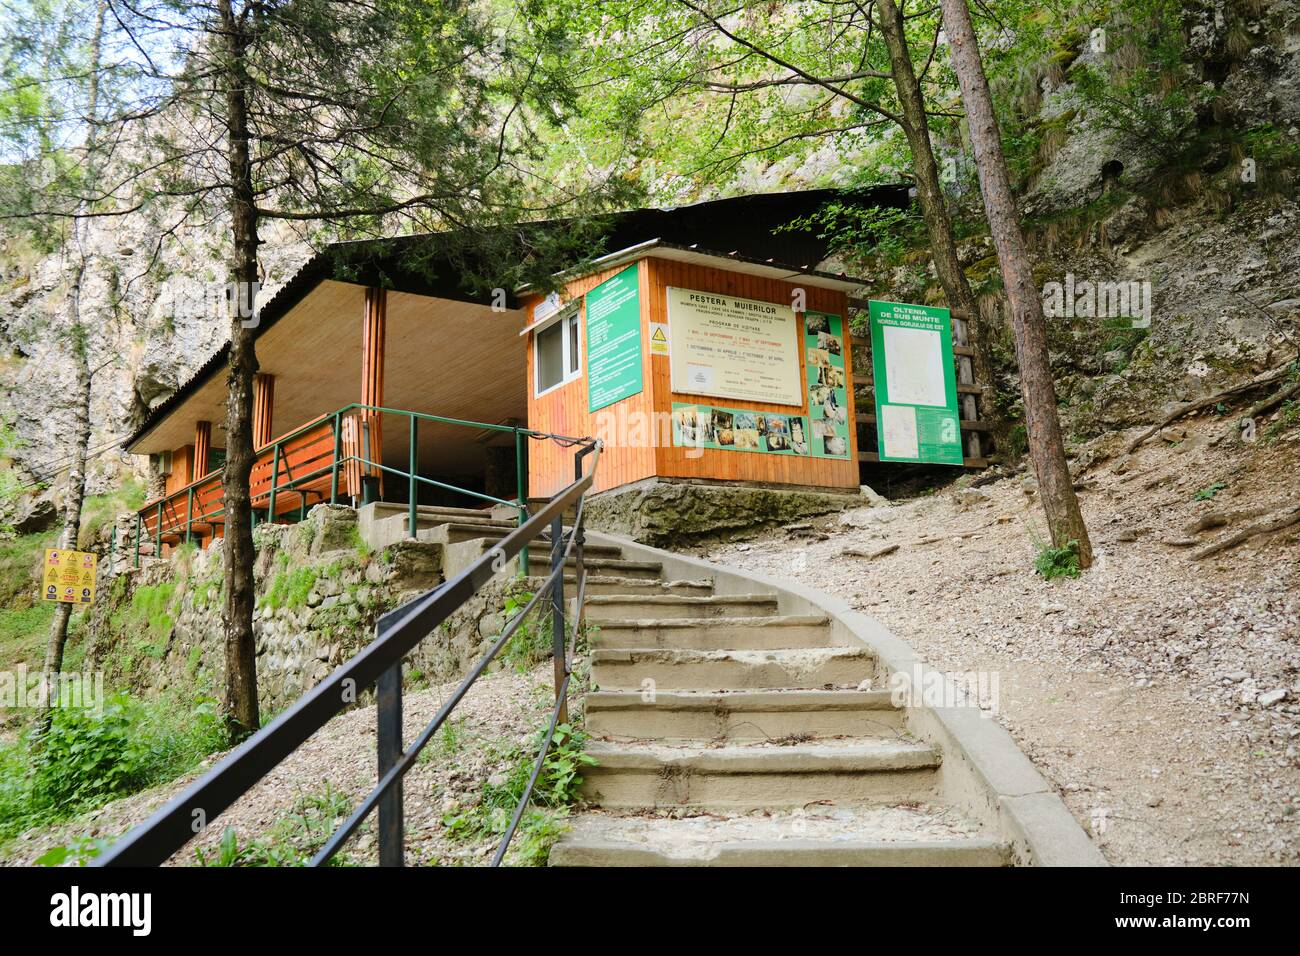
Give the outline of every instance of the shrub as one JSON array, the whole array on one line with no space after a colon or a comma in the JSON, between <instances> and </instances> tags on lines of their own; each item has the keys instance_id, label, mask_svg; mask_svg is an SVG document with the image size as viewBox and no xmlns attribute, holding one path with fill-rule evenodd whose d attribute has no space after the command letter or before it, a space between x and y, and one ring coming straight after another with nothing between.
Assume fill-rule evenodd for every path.
<instances>
[{"instance_id":1,"label":"shrub","mask_svg":"<svg viewBox=\"0 0 1300 956\"><path fill-rule=\"evenodd\" d=\"M1077 541L1071 540L1065 546L1058 548L1046 544L1041 545L1034 563L1035 570L1047 580L1052 580L1059 577L1078 578L1081 572L1079 561L1079 546Z\"/></svg>"}]
</instances>

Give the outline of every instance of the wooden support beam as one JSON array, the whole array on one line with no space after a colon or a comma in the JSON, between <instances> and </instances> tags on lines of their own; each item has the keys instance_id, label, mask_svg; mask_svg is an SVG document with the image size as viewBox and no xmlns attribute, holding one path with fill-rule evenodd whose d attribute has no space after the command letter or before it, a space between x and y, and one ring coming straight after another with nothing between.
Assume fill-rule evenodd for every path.
<instances>
[{"instance_id":1,"label":"wooden support beam","mask_svg":"<svg viewBox=\"0 0 1300 956\"><path fill-rule=\"evenodd\" d=\"M253 446L256 451L273 441L273 419L274 375L260 373L255 376L253 386Z\"/></svg>"},{"instance_id":2,"label":"wooden support beam","mask_svg":"<svg viewBox=\"0 0 1300 956\"><path fill-rule=\"evenodd\" d=\"M386 289L370 287L366 290L362 334L362 364L361 405L382 407L384 403L384 376L386 333ZM361 434L360 438L364 457L377 465L382 463L382 416L377 412L363 410L360 417ZM378 494L382 499L383 473L377 466L365 466L363 470L366 478L373 480L377 485Z\"/></svg>"},{"instance_id":3,"label":"wooden support beam","mask_svg":"<svg viewBox=\"0 0 1300 956\"><path fill-rule=\"evenodd\" d=\"M196 428L194 450L192 481L205 477L210 469L211 427L211 421L197 421Z\"/></svg>"}]
</instances>

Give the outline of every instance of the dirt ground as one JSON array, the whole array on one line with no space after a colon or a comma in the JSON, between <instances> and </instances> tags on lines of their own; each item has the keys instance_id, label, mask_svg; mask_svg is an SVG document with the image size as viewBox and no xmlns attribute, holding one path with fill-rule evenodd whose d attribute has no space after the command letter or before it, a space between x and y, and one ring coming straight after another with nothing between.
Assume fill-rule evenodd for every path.
<instances>
[{"instance_id":1,"label":"dirt ground","mask_svg":"<svg viewBox=\"0 0 1300 956\"><path fill-rule=\"evenodd\" d=\"M1085 449L1076 462L1082 505L1097 555L1096 566L1076 579L1046 581L1032 570L1038 544L1047 537L1033 481L1019 474L973 488L968 477L957 487L888 506L864 508L707 549L705 556L740 568L787 576L846 600L905 638L930 664L951 673L985 671L997 676L996 714L1114 864L1293 865L1299 858L1300 726L1300 524L1201 561L1192 557L1200 548L1266 518L1251 513L1300 501L1300 440L1242 444L1217 417L1171 428L1128 457L1121 444L1139 433L1112 435ZM1192 525L1213 513L1232 519L1227 526L1198 532Z\"/></svg>"}]
</instances>

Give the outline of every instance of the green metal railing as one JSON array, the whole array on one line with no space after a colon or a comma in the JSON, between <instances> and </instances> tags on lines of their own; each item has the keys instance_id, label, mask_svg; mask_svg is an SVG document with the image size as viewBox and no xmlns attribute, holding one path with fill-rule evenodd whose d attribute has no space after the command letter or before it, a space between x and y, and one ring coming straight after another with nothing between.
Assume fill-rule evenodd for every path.
<instances>
[{"instance_id":1,"label":"green metal railing","mask_svg":"<svg viewBox=\"0 0 1300 956\"><path fill-rule=\"evenodd\" d=\"M430 487L516 510L519 527L529 519L524 454L525 439L550 440L569 447L582 443L581 439L510 425L485 423L387 407L353 403L305 424L259 449L254 468L270 460L270 487L253 495L252 523L255 527L264 512L267 521L277 521L277 500L282 494L298 492L302 497L298 520L305 518L310 491L300 490L329 476L329 494L319 502L338 503L341 474L352 462L365 469L405 480L408 504L408 536L417 537L420 487ZM514 439L517 498L513 501L427 477L419 473L419 426L421 422L469 428L482 431L509 433ZM141 545L145 529L145 515L152 515L156 555L161 555L164 533L183 533L186 544L193 540L195 523L207 524L225 514L224 504L195 516L195 495L220 483L220 472L214 472L194 480L185 487L144 506L136 514L134 537L134 567L140 567ZM343 455L343 431L345 418L356 414L361 431L360 448L370 448L366 429L371 418L381 416L405 416L408 420L408 446L405 469L374 461L360 454ZM291 474L285 448L329 421L333 444L329 462L298 475ZM526 546L520 553L520 572L526 574L529 558ZM185 511L183 523L177 511L183 496ZM265 499L265 510L255 506Z\"/></svg>"}]
</instances>

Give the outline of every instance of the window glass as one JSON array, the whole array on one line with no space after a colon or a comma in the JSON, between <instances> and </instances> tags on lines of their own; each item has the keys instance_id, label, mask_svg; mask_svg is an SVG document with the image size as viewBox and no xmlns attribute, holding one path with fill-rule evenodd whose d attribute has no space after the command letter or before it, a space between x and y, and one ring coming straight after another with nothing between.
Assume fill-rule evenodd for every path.
<instances>
[{"instance_id":1,"label":"window glass","mask_svg":"<svg viewBox=\"0 0 1300 956\"><path fill-rule=\"evenodd\" d=\"M536 333L537 373L537 392L542 392L560 383L564 379L563 332L563 323L557 322Z\"/></svg>"},{"instance_id":2,"label":"window glass","mask_svg":"<svg viewBox=\"0 0 1300 956\"><path fill-rule=\"evenodd\" d=\"M569 327L569 350L568 369L571 374L579 371L580 364L579 341L579 317L577 312L567 320Z\"/></svg>"}]
</instances>

